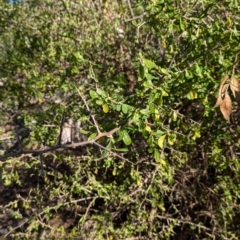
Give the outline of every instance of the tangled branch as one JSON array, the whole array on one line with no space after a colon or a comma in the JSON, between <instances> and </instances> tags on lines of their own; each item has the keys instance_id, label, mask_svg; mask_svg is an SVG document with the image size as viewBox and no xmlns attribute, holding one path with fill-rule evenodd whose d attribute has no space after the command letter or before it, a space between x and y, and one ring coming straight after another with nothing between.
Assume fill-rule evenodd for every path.
<instances>
[{"instance_id":1,"label":"tangled branch","mask_svg":"<svg viewBox=\"0 0 240 240\"><path fill-rule=\"evenodd\" d=\"M88 145L93 145L93 144L103 149L108 151L111 155L115 156L125 161L130 162L125 158L118 154L106 148L97 142L100 139L104 137L112 137L112 135L118 131L122 127L116 127L113 129L107 132L101 132L99 128L99 126L86 101L84 97L81 93L77 87L76 88L76 89L84 104L91 118L96 129L98 134L97 135L94 139L90 140L72 143L65 144L61 144L61 138L63 129L64 119L64 114L63 114L60 127L60 132L57 143L56 145L49 147L43 147L42 149L32 150L24 150L22 147L17 150L19 151L7 153L3 156L0 157L0 161L7 159L11 157L21 156L23 155L32 154L40 156L40 160L42 161L42 158L43 154L50 152L63 149L74 149L80 147L82 147Z\"/></svg>"}]
</instances>

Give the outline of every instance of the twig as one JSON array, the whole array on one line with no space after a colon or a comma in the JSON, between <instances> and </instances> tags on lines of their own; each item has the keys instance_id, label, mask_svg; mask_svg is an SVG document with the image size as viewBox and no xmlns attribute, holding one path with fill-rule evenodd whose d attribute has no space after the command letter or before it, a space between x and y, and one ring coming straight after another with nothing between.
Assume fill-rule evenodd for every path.
<instances>
[{"instance_id":1,"label":"twig","mask_svg":"<svg viewBox=\"0 0 240 240\"><path fill-rule=\"evenodd\" d=\"M13 139L13 136L7 136L9 137L0 138L0 141L4 141L9 139Z\"/></svg>"},{"instance_id":2,"label":"twig","mask_svg":"<svg viewBox=\"0 0 240 240\"><path fill-rule=\"evenodd\" d=\"M155 179L156 174L158 170L156 166L156 169L153 173L153 175L151 179L151 181L145 193L145 194L144 198L139 207L139 211L141 209L143 204L147 197L149 191L152 186L153 182Z\"/></svg>"},{"instance_id":3,"label":"twig","mask_svg":"<svg viewBox=\"0 0 240 240\"><path fill-rule=\"evenodd\" d=\"M84 221L85 221L91 207L94 203L97 198L100 198L97 196L95 196L89 204L84 215L85 216L82 216L81 220L84 219Z\"/></svg>"},{"instance_id":4,"label":"twig","mask_svg":"<svg viewBox=\"0 0 240 240\"><path fill-rule=\"evenodd\" d=\"M236 74L235 73L235 69L238 62L238 52L235 57L235 58L232 70L232 75Z\"/></svg>"},{"instance_id":5,"label":"twig","mask_svg":"<svg viewBox=\"0 0 240 240\"><path fill-rule=\"evenodd\" d=\"M92 197L88 197L75 200L71 200L71 201L65 204L62 205L65 205L73 203L77 203L86 201L93 200L91 199L96 200L98 198L102 198L99 196L96 196Z\"/></svg>"},{"instance_id":6,"label":"twig","mask_svg":"<svg viewBox=\"0 0 240 240\"><path fill-rule=\"evenodd\" d=\"M72 204L82 202L91 200L93 201L97 199L98 198L104 198L101 196L93 196L91 197L87 197L75 200L72 201L72 200L65 202L64 202L59 205L64 206L69 206L67 205ZM56 209L56 205L54 206L50 206L48 209L48 211L54 210ZM41 215L44 214L44 210L39 213L37 215L38 218L41 218Z\"/></svg>"},{"instance_id":7,"label":"twig","mask_svg":"<svg viewBox=\"0 0 240 240\"><path fill-rule=\"evenodd\" d=\"M131 15L132 18L134 18L134 14L132 8L130 0L127 0L128 5Z\"/></svg>"},{"instance_id":8,"label":"twig","mask_svg":"<svg viewBox=\"0 0 240 240\"><path fill-rule=\"evenodd\" d=\"M145 13L142 14L138 16L136 16L130 19L125 20L124 22L128 22L133 21L137 19L141 18L145 15L147 14Z\"/></svg>"},{"instance_id":9,"label":"twig","mask_svg":"<svg viewBox=\"0 0 240 240\"><path fill-rule=\"evenodd\" d=\"M64 110L61 121L60 130L58 141L58 145L61 145L62 139L63 126L65 118L65 112Z\"/></svg>"},{"instance_id":10,"label":"twig","mask_svg":"<svg viewBox=\"0 0 240 240\"><path fill-rule=\"evenodd\" d=\"M121 239L123 238L119 239L119 238L116 240L144 240L147 238L143 237L129 237L131 238L127 238Z\"/></svg>"},{"instance_id":11,"label":"twig","mask_svg":"<svg viewBox=\"0 0 240 240\"><path fill-rule=\"evenodd\" d=\"M200 126L201 124L200 123L193 120L194 119L189 118L184 115L178 112L180 111L178 110L171 109L171 111L177 113L177 115L181 117L182 120L183 118L190 121L192 123L196 124ZM163 107L162 109L164 109Z\"/></svg>"},{"instance_id":12,"label":"twig","mask_svg":"<svg viewBox=\"0 0 240 240\"><path fill-rule=\"evenodd\" d=\"M145 24L147 23L144 21L139 25L138 24L137 31L137 35L138 37L140 33L138 32L140 32L140 28Z\"/></svg>"},{"instance_id":13,"label":"twig","mask_svg":"<svg viewBox=\"0 0 240 240\"><path fill-rule=\"evenodd\" d=\"M29 221L29 220L30 219L26 220L19 225L12 229L6 234L3 236L6 237L10 234L17 229L21 227Z\"/></svg>"},{"instance_id":14,"label":"twig","mask_svg":"<svg viewBox=\"0 0 240 240\"><path fill-rule=\"evenodd\" d=\"M199 224L196 224L192 222L185 220L181 220L174 218L166 216L162 216L158 215L156 217L160 219L163 219L174 222L175 223L182 224L186 224L197 227L200 229L207 231L211 231L211 229Z\"/></svg>"},{"instance_id":15,"label":"twig","mask_svg":"<svg viewBox=\"0 0 240 240\"><path fill-rule=\"evenodd\" d=\"M41 167L41 175L44 179L44 174L43 161L43 155L41 152L39 155Z\"/></svg>"},{"instance_id":16,"label":"twig","mask_svg":"<svg viewBox=\"0 0 240 240\"><path fill-rule=\"evenodd\" d=\"M118 158L123 160L131 164L134 164L132 162L118 154L114 152L113 152L100 144L96 142L93 142L93 144L107 151L114 156L118 157Z\"/></svg>"},{"instance_id":17,"label":"twig","mask_svg":"<svg viewBox=\"0 0 240 240\"><path fill-rule=\"evenodd\" d=\"M12 122L14 122L15 130L17 141L18 146L18 150L21 150L22 148L22 142L23 138L20 138L19 131L21 130L18 128L21 128L17 126L16 120L14 121Z\"/></svg>"},{"instance_id":18,"label":"twig","mask_svg":"<svg viewBox=\"0 0 240 240\"><path fill-rule=\"evenodd\" d=\"M102 132L100 131L97 123L93 114L92 114L90 109L86 101L81 93L77 87L75 86L76 89L78 93L85 105L87 110L88 110L89 113L92 119L98 133L99 134Z\"/></svg>"}]
</instances>

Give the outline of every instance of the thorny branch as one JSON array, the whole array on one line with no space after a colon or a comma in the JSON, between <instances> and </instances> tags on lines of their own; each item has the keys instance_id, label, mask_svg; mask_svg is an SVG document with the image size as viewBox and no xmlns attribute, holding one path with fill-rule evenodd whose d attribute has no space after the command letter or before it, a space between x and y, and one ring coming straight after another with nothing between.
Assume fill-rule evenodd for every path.
<instances>
[{"instance_id":1,"label":"thorny branch","mask_svg":"<svg viewBox=\"0 0 240 240\"><path fill-rule=\"evenodd\" d=\"M61 144L61 139L63 128L64 119L65 114L63 114L60 127L60 132L58 140L56 145L49 147L45 147L44 149L32 150L25 150L21 148L17 151L12 153L9 153L5 155L0 157L0 160L4 160L11 157L22 155L32 154L41 156L40 157L41 163L42 166L43 155L44 153L51 152L56 150L65 149L75 148L88 145L92 145L93 144L109 152L110 154L130 163L132 163L130 161L118 154L106 148L97 142L100 138L107 137L112 137L112 135L118 131L121 127L117 127L107 132L101 132L98 125L96 120L89 107L84 97L81 93L77 87L76 86L77 91L90 115L96 128L98 134L94 139L75 143L65 144Z\"/></svg>"},{"instance_id":2,"label":"thorny branch","mask_svg":"<svg viewBox=\"0 0 240 240\"><path fill-rule=\"evenodd\" d=\"M42 154L56 150L62 149L77 148L77 147L89 145L94 144L98 146L101 144L96 143L96 141L103 137L109 137L120 129L121 128L117 127L112 130L108 132L99 133L95 138L91 140L68 144L58 144L54 146L39 150L20 150L20 151L8 154L1 157L0 156L0 160L4 160L8 158L25 154L34 154L38 155ZM121 155L115 154L114 155L118 157ZM121 159L123 159L122 156ZM125 158L124 159L125 161Z\"/></svg>"}]
</instances>

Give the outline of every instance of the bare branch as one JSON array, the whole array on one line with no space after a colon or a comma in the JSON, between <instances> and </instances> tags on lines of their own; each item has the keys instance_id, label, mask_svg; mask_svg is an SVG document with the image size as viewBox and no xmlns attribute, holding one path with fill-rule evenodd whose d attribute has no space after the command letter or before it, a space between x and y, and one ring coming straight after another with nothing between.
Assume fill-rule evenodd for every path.
<instances>
[{"instance_id":1,"label":"bare branch","mask_svg":"<svg viewBox=\"0 0 240 240\"><path fill-rule=\"evenodd\" d=\"M82 146L90 145L93 144L97 145L102 148L104 148L103 146L95 142L99 139L103 137L110 137L121 128L119 127L113 129L108 132L100 133L92 140L84 141L75 143L67 144L58 144L54 146L43 149L37 150L24 150L20 149L18 152L10 153L0 157L0 160L4 160L11 157L22 155L33 154L40 155L45 153L50 152L57 150L64 149L76 148ZM124 160L128 161L128 160L119 155L112 152L114 155ZM109 151L111 151L108 149L104 149Z\"/></svg>"},{"instance_id":2,"label":"bare branch","mask_svg":"<svg viewBox=\"0 0 240 240\"><path fill-rule=\"evenodd\" d=\"M128 5L131 15L132 18L134 18L134 14L132 8L130 0L127 0Z\"/></svg>"},{"instance_id":3,"label":"bare branch","mask_svg":"<svg viewBox=\"0 0 240 240\"><path fill-rule=\"evenodd\" d=\"M22 222L22 223L15 227L11 229L8 233L3 236L6 237L17 229L22 227L22 226L28 222L29 222L30 219L28 219Z\"/></svg>"}]
</instances>

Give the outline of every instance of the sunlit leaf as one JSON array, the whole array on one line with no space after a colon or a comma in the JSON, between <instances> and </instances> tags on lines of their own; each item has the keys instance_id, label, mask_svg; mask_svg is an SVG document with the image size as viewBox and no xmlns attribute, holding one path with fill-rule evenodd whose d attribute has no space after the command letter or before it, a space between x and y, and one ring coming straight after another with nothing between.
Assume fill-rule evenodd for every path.
<instances>
[{"instance_id":1,"label":"sunlit leaf","mask_svg":"<svg viewBox=\"0 0 240 240\"><path fill-rule=\"evenodd\" d=\"M198 95L196 91L190 91L187 96L189 98L187 99L193 100L198 98Z\"/></svg>"},{"instance_id":2,"label":"sunlit leaf","mask_svg":"<svg viewBox=\"0 0 240 240\"><path fill-rule=\"evenodd\" d=\"M162 90L162 96L168 96L169 94L164 90Z\"/></svg>"},{"instance_id":3,"label":"sunlit leaf","mask_svg":"<svg viewBox=\"0 0 240 240\"><path fill-rule=\"evenodd\" d=\"M193 136L193 140L197 140L196 139L201 137L201 134L199 129L198 129L196 130L195 131Z\"/></svg>"},{"instance_id":4,"label":"sunlit leaf","mask_svg":"<svg viewBox=\"0 0 240 240\"><path fill-rule=\"evenodd\" d=\"M176 139L176 134L172 134L168 135L168 139L167 137L168 143L169 145L173 145L175 143Z\"/></svg>"},{"instance_id":5,"label":"sunlit leaf","mask_svg":"<svg viewBox=\"0 0 240 240\"><path fill-rule=\"evenodd\" d=\"M104 113L108 113L109 112L109 108L107 104L103 104L102 107Z\"/></svg>"},{"instance_id":6,"label":"sunlit leaf","mask_svg":"<svg viewBox=\"0 0 240 240\"><path fill-rule=\"evenodd\" d=\"M157 120L161 117L160 116L159 112L157 108L155 108L154 112L155 116L155 120L156 118Z\"/></svg>"},{"instance_id":7,"label":"sunlit leaf","mask_svg":"<svg viewBox=\"0 0 240 240\"><path fill-rule=\"evenodd\" d=\"M173 116L172 114L173 118L172 117L173 121L176 121L178 116L178 115L176 111L173 111Z\"/></svg>"},{"instance_id":8,"label":"sunlit leaf","mask_svg":"<svg viewBox=\"0 0 240 240\"><path fill-rule=\"evenodd\" d=\"M158 145L161 149L162 148L164 147L164 143L166 136L166 135L163 135L159 137L158 141Z\"/></svg>"},{"instance_id":9,"label":"sunlit leaf","mask_svg":"<svg viewBox=\"0 0 240 240\"><path fill-rule=\"evenodd\" d=\"M116 167L114 167L112 173L113 176L117 175L116 174Z\"/></svg>"},{"instance_id":10,"label":"sunlit leaf","mask_svg":"<svg viewBox=\"0 0 240 240\"><path fill-rule=\"evenodd\" d=\"M150 126L148 125L146 125L145 129L147 132L151 132L152 131Z\"/></svg>"},{"instance_id":11,"label":"sunlit leaf","mask_svg":"<svg viewBox=\"0 0 240 240\"><path fill-rule=\"evenodd\" d=\"M158 209L159 207L160 211L165 212L166 210L163 204L158 204Z\"/></svg>"}]
</instances>

